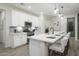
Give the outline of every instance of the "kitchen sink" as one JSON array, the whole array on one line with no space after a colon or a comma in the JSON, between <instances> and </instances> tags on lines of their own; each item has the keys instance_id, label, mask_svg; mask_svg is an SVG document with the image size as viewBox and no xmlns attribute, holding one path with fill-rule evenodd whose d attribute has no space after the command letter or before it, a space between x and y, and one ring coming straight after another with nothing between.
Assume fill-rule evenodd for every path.
<instances>
[{"instance_id":1,"label":"kitchen sink","mask_svg":"<svg viewBox=\"0 0 79 59\"><path fill-rule=\"evenodd\" d=\"M59 36L61 35L55 34L55 36Z\"/></svg>"},{"instance_id":2,"label":"kitchen sink","mask_svg":"<svg viewBox=\"0 0 79 59\"><path fill-rule=\"evenodd\" d=\"M55 39L57 37L46 37L48 38Z\"/></svg>"}]
</instances>

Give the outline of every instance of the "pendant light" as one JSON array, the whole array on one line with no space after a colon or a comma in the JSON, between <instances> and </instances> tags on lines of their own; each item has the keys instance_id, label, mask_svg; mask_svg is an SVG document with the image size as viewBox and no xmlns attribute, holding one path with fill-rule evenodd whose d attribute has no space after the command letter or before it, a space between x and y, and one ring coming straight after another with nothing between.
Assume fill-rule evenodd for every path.
<instances>
[{"instance_id":1,"label":"pendant light","mask_svg":"<svg viewBox=\"0 0 79 59\"><path fill-rule=\"evenodd\" d=\"M64 19L63 10L63 6L61 6L62 12L61 19Z\"/></svg>"},{"instance_id":2,"label":"pendant light","mask_svg":"<svg viewBox=\"0 0 79 59\"><path fill-rule=\"evenodd\" d=\"M58 16L61 17L62 15L62 14L59 9L59 13Z\"/></svg>"},{"instance_id":3,"label":"pendant light","mask_svg":"<svg viewBox=\"0 0 79 59\"><path fill-rule=\"evenodd\" d=\"M56 14L60 11L59 10L56 6L56 3L55 2L54 14Z\"/></svg>"},{"instance_id":4,"label":"pendant light","mask_svg":"<svg viewBox=\"0 0 79 59\"><path fill-rule=\"evenodd\" d=\"M59 9L59 14L58 12L59 19L62 15L61 13L61 9L60 7ZM59 4L59 7L62 5L60 4Z\"/></svg>"},{"instance_id":5,"label":"pendant light","mask_svg":"<svg viewBox=\"0 0 79 59\"><path fill-rule=\"evenodd\" d=\"M60 17L63 15L60 13L57 15Z\"/></svg>"}]
</instances>

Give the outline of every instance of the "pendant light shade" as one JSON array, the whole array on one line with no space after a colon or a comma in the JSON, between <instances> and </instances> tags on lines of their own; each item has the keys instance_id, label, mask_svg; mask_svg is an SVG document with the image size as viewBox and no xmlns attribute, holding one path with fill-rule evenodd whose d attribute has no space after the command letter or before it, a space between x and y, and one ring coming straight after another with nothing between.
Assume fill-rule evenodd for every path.
<instances>
[{"instance_id":1,"label":"pendant light shade","mask_svg":"<svg viewBox=\"0 0 79 59\"><path fill-rule=\"evenodd\" d=\"M64 16L61 16L61 19L64 19Z\"/></svg>"},{"instance_id":2,"label":"pendant light shade","mask_svg":"<svg viewBox=\"0 0 79 59\"><path fill-rule=\"evenodd\" d=\"M60 19L64 19L63 7L63 5L59 4L59 7L55 6L57 5L55 3L54 14L57 14Z\"/></svg>"},{"instance_id":3,"label":"pendant light shade","mask_svg":"<svg viewBox=\"0 0 79 59\"><path fill-rule=\"evenodd\" d=\"M59 10L56 5L56 4L55 2L54 14L58 14Z\"/></svg>"},{"instance_id":4,"label":"pendant light shade","mask_svg":"<svg viewBox=\"0 0 79 59\"><path fill-rule=\"evenodd\" d=\"M63 15L60 13L57 15L60 17Z\"/></svg>"},{"instance_id":5,"label":"pendant light shade","mask_svg":"<svg viewBox=\"0 0 79 59\"><path fill-rule=\"evenodd\" d=\"M56 15L59 11L59 9L55 8L54 11L54 12Z\"/></svg>"}]
</instances>

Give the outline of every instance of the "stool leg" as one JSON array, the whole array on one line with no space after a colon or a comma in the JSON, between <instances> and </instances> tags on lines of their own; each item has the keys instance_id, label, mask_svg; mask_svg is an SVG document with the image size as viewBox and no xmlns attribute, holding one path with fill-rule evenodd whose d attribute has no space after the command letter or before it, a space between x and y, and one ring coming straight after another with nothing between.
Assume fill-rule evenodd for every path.
<instances>
[{"instance_id":1,"label":"stool leg","mask_svg":"<svg viewBox=\"0 0 79 59\"><path fill-rule=\"evenodd\" d=\"M53 54L53 51L51 49L50 51L50 56L54 55Z\"/></svg>"}]
</instances>

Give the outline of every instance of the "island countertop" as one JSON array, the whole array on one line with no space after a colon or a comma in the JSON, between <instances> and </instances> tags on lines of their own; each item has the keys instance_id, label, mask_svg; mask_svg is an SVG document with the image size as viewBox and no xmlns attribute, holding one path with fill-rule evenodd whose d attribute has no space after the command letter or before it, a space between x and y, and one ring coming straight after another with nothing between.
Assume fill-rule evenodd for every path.
<instances>
[{"instance_id":1,"label":"island countertop","mask_svg":"<svg viewBox=\"0 0 79 59\"><path fill-rule=\"evenodd\" d=\"M61 34L41 34L28 37L29 39L42 41L49 43L53 43L62 38L65 34L65 33Z\"/></svg>"}]
</instances>

